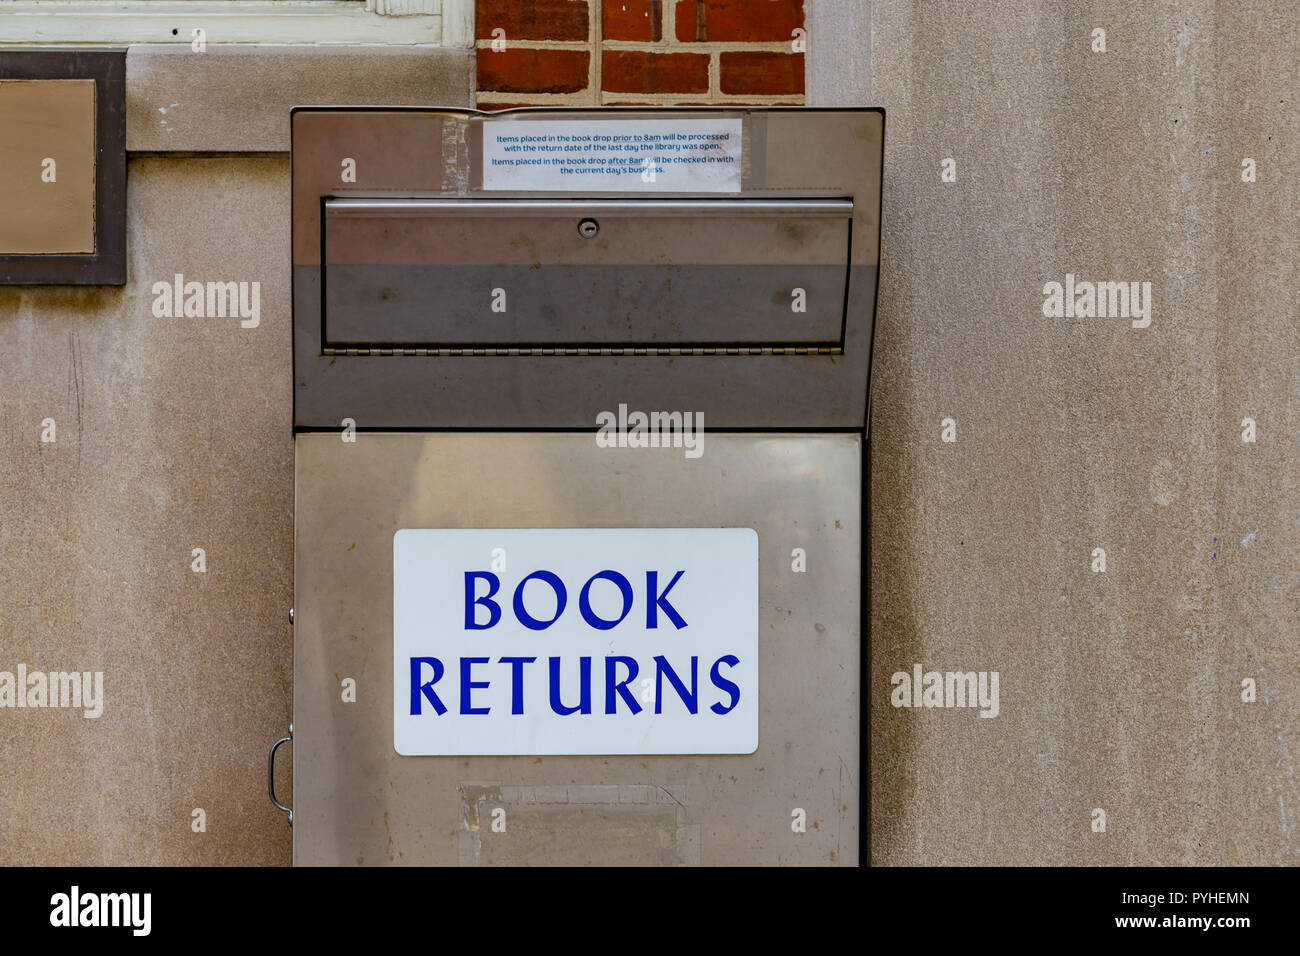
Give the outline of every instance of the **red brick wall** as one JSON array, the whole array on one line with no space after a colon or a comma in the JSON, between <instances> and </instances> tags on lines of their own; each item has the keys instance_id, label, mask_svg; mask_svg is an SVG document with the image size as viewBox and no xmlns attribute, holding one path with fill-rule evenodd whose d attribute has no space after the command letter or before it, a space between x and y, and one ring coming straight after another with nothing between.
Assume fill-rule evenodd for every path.
<instances>
[{"instance_id":1,"label":"red brick wall","mask_svg":"<svg viewBox=\"0 0 1300 956\"><path fill-rule=\"evenodd\" d=\"M476 0L477 100L482 109L523 105L681 104L698 103L804 103L804 0Z\"/></svg>"}]
</instances>

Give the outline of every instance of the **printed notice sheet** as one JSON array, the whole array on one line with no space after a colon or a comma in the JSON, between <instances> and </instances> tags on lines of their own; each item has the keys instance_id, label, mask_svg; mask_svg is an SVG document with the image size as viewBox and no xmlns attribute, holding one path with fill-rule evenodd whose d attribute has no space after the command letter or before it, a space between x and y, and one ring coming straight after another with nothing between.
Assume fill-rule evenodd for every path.
<instances>
[{"instance_id":1,"label":"printed notice sheet","mask_svg":"<svg viewBox=\"0 0 1300 956\"><path fill-rule=\"evenodd\" d=\"M694 192L740 192L742 172L742 119L649 118L645 119L577 120L492 119L483 123L483 188L522 190L596 190Z\"/></svg>"}]
</instances>

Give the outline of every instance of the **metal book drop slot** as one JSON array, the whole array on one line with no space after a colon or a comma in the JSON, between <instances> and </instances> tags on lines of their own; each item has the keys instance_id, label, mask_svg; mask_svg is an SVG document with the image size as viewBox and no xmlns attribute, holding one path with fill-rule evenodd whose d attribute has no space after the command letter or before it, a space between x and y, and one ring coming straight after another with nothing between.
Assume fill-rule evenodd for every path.
<instances>
[{"instance_id":1,"label":"metal book drop slot","mask_svg":"<svg viewBox=\"0 0 1300 956\"><path fill-rule=\"evenodd\" d=\"M532 200L327 198L324 202L323 345L334 348L689 348L842 347L854 208L852 199L700 199Z\"/></svg>"}]
</instances>

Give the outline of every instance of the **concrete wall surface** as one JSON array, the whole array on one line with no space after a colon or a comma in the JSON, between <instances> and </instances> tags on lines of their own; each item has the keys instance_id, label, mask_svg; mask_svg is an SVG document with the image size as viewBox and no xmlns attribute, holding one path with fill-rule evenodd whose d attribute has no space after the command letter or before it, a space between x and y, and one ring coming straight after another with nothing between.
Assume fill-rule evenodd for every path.
<instances>
[{"instance_id":1,"label":"concrete wall surface","mask_svg":"<svg viewBox=\"0 0 1300 956\"><path fill-rule=\"evenodd\" d=\"M266 801L265 752L290 721L293 445L291 436L288 165L286 157L133 158L128 165L129 281L125 287L0 289L0 355L4 355L3 466L0 610L7 670L104 671L105 707L97 719L71 709L5 710L0 732L0 864L262 864L288 861L289 829ZM155 318L150 286L180 273L188 280L260 282L260 326L244 330L238 318ZM194 834L190 822L194 808L205 810L206 833ZM46 418L55 422L54 442L40 441ZM191 570L201 547L206 572Z\"/></svg>"},{"instance_id":2,"label":"concrete wall surface","mask_svg":"<svg viewBox=\"0 0 1300 956\"><path fill-rule=\"evenodd\" d=\"M1149 4L994 2L939 4L876 0L871 13L871 96L887 109L884 228L872 430L871 855L876 864L1295 864L1300 856L1300 796L1295 771L1300 729L1300 509L1297 289L1300 285L1300 28L1291 9L1270 2ZM892 677L926 671L1000 673L999 716L981 719L977 709L894 706ZM1151 283L1150 325L1135 329L1132 317L1045 317L1044 285L1076 280ZM943 442L944 419L955 421L955 442ZM1105 52L1094 52L1094 28L1105 30ZM1254 159L1255 181L1243 181L1244 159ZM955 182L942 178L946 158L955 160Z\"/></svg>"},{"instance_id":3,"label":"concrete wall surface","mask_svg":"<svg viewBox=\"0 0 1300 956\"><path fill-rule=\"evenodd\" d=\"M103 714L89 718L78 708L0 709L0 865L197 864L288 865L291 829L266 798L266 753L289 726L292 705L293 463L291 367L289 108L294 104L372 102L470 105L473 72L470 52L421 48L214 48L198 60L161 46L139 46L128 51L128 283L122 287L0 287L0 672L103 672ZM241 282L258 290L256 319L158 315L153 286L184 282ZM278 758L277 787L291 801L289 748Z\"/></svg>"}]
</instances>

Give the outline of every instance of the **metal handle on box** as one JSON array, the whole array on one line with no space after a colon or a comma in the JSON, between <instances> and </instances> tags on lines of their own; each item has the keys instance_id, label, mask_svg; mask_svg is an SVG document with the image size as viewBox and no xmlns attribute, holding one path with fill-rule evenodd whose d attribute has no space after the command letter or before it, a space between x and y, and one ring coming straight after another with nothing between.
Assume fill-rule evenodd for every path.
<instances>
[{"instance_id":1,"label":"metal handle on box","mask_svg":"<svg viewBox=\"0 0 1300 956\"><path fill-rule=\"evenodd\" d=\"M293 812L291 808L283 804L277 799L274 788L275 756L279 747L287 742L291 742L293 738L293 724L291 723L288 730L288 735L276 741L270 749L268 756L268 792L271 802L279 809L287 813L289 826L293 825Z\"/></svg>"}]
</instances>

